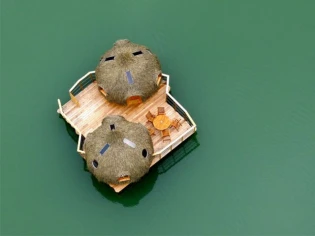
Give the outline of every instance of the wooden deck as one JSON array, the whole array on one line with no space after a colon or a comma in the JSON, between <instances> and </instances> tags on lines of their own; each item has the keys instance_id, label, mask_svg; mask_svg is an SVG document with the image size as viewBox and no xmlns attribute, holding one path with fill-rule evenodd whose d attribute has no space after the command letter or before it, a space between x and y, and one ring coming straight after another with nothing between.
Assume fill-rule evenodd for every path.
<instances>
[{"instance_id":1,"label":"wooden deck","mask_svg":"<svg viewBox=\"0 0 315 236\"><path fill-rule=\"evenodd\" d=\"M136 106L130 106L130 107L109 103L99 91L96 83L92 83L75 97L81 105L78 108L71 100L62 106L63 112L79 130L85 138L88 133L93 131L100 126L103 119L108 115L121 115L131 122L137 122L141 123L147 127L153 127L152 124L148 123L145 115L150 110L153 114L157 114L157 107L161 106L165 107L166 115L171 119L177 118L182 120L182 125L178 131L171 127L171 140L174 140L180 136L191 127L175 110L175 109L166 102L166 85L162 84L157 93L155 94L144 103ZM153 141L154 148L154 152L157 152L166 146L171 142L163 142L160 131L156 130L155 135L151 136Z\"/></svg>"}]
</instances>

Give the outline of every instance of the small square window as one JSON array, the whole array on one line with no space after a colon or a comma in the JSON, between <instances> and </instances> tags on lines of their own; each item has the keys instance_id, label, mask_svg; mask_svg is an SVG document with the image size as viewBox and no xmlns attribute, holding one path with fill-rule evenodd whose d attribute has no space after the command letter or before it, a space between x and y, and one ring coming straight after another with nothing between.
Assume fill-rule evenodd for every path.
<instances>
[{"instance_id":1,"label":"small square window","mask_svg":"<svg viewBox=\"0 0 315 236\"><path fill-rule=\"evenodd\" d=\"M111 130L115 130L115 125L113 124L111 124L110 127Z\"/></svg>"}]
</instances>

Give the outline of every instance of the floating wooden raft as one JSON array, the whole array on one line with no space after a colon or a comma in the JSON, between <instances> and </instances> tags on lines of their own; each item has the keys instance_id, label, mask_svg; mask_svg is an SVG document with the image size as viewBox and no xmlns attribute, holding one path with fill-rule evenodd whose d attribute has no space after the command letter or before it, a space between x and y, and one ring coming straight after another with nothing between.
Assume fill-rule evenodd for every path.
<instances>
[{"instance_id":1,"label":"floating wooden raft","mask_svg":"<svg viewBox=\"0 0 315 236\"><path fill-rule=\"evenodd\" d=\"M194 133L197 129L196 125L188 113L169 93L170 89L169 84L169 75L163 74L158 92L143 103L133 106L124 106L111 103L107 101L94 80L95 72L91 71L77 81L73 87L69 91L71 99L66 103L63 106L58 98L59 108L57 112L61 114L66 121L74 128L79 137L77 152L84 158L84 150L82 150L82 143L87 134L93 131L100 126L103 119L109 115L119 115L124 116L127 120L148 126L146 115L149 110L153 114L157 114L157 107L164 107L166 115L172 120L176 119L181 121L180 130L172 129L170 133L171 142L163 142L162 137L157 131L152 137L154 149L154 157L151 166L155 164L182 142ZM118 193L128 185L128 183L117 185L109 185ZM80 92L75 95L73 94L79 88ZM88 83L84 82L89 81Z\"/></svg>"}]
</instances>

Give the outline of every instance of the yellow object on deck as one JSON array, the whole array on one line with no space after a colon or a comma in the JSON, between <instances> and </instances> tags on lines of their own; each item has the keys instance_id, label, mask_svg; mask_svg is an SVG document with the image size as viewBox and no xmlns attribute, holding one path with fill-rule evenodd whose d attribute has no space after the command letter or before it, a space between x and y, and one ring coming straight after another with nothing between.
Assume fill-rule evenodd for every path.
<instances>
[{"instance_id":1,"label":"yellow object on deck","mask_svg":"<svg viewBox=\"0 0 315 236\"><path fill-rule=\"evenodd\" d=\"M80 105L78 101L72 93L70 91L69 95L70 93L70 97L73 103L74 102L76 105L76 106L80 107Z\"/></svg>"},{"instance_id":2,"label":"yellow object on deck","mask_svg":"<svg viewBox=\"0 0 315 236\"><path fill-rule=\"evenodd\" d=\"M157 79L157 86L160 86L161 78L162 80L162 75L160 73Z\"/></svg>"}]
</instances>

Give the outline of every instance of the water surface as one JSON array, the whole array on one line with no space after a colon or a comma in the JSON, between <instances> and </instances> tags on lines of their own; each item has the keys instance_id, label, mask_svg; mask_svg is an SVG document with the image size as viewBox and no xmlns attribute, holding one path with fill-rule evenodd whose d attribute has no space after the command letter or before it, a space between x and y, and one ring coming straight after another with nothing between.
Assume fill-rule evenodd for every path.
<instances>
[{"instance_id":1,"label":"water surface","mask_svg":"<svg viewBox=\"0 0 315 236\"><path fill-rule=\"evenodd\" d=\"M1 235L204 235L215 234L264 235L315 234L315 131L315 1L258 1L240 0L204 1L146 0L128 1L81 1L1 0ZM198 132L175 152L152 169L144 179L121 194L115 194L108 186L100 184L86 170L83 159L76 153L76 137L57 114L57 98L64 103L69 100L68 90L78 78L96 67L100 57L116 40L124 38L146 45L159 56L164 73L170 74L172 94L189 112L198 125Z\"/></svg>"}]
</instances>

